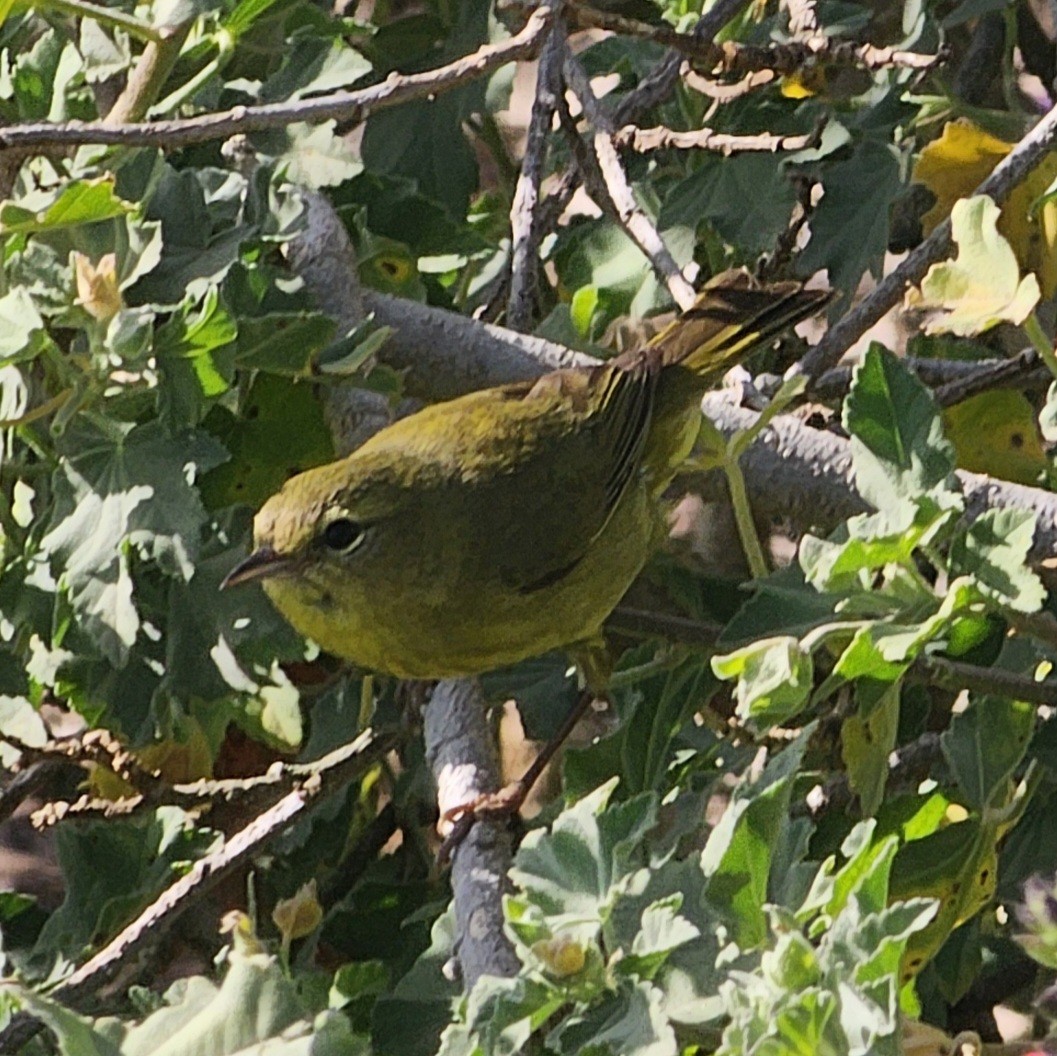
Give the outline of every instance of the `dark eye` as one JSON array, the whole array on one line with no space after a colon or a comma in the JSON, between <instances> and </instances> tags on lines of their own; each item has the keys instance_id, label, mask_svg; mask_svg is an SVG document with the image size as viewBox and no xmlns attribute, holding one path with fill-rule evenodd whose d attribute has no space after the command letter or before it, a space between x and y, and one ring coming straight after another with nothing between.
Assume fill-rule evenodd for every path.
<instances>
[{"instance_id":1,"label":"dark eye","mask_svg":"<svg viewBox=\"0 0 1057 1056\"><path fill-rule=\"evenodd\" d=\"M324 530L322 537L326 547L336 551L345 551L349 549L362 537L363 529L361 525L345 517L331 521Z\"/></svg>"}]
</instances>

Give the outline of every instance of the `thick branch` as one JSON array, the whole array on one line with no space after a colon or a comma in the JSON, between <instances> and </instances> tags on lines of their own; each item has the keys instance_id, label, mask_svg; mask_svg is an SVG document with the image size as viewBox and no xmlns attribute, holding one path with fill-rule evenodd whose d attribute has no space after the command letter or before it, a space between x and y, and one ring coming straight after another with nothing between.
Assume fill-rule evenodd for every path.
<instances>
[{"instance_id":1,"label":"thick branch","mask_svg":"<svg viewBox=\"0 0 1057 1056\"><path fill-rule=\"evenodd\" d=\"M489 385L532 378L561 364L587 364L595 360L538 338L528 338L496 326L488 327L438 309L368 294L368 308L385 310L384 320L399 331L382 351L382 358L403 369L418 365L416 395L448 398ZM829 531L847 518L869 509L853 487L849 442L830 433L808 427L795 417L782 415L753 443L741 461L757 517L790 523L801 530ZM971 518L990 508L1010 507L1035 511L1038 522L1031 559L1038 561L1057 552L1057 494L959 470ZM731 391L719 391L706 395L703 408L725 435L750 426L758 415L738 406ZM719 474L695 478L695 485L707 499L725 498L725 487ZM467 351L474 330L483 331L478 342ZM495 371L490 367L492 351L497 354Z\"/></svg>"},{"instance_id":2,"label":"thick branch","mask_svg":"<svg viewBox=\"0 0 1057 1056\"><path fill-rule=\"evenodd\" d=\"M776 417L742 456L741 464L757 518L776 523L789 522L801 531L812 530L825 535L848 517L869 510L853 485L850 442L833 434L809 428L794 417L785 415ZM1036 563L1052 556L1057 548L1057 494L965 471L956 471L966 498L967 516L972 520L990 509L1011 508L1035 512L1037 523L1030 559ZM753 424L759 416L734 404L729 393L717 392L706 395L702 408L721 432L728 436ZM720 498L726 491L720 473L695 478L695 488L707 498Z\"/></svg>"},{"instance_id":3,"label":"thick branch","mask_svg":"<svg viewBox=\"0 0 1057 1056\"><path fill-rule=\"evenodd\" d=\"M465 988L468 992L482 975L515 976L520 964L504 931L502 896L512 852L505 819L492 820L481 818L469 827L453 851L451 872L459 961ZM501 777L494 732L489 723L487 706L477 679L444 680L435 687L424 715L424 737L427 747L427 759L437 784L438 806L442 818L501 788Z\"/></svg>"},{"instance_id":4,"label":"thick branch","mask_svg":"<svg viewBox=\"0 0 1057 1056\"><path fill-rule=\"evenodd\" d=\"M510 976L517 973L518 961L503 929L502 884L511 863L511 846L503 824L483 820L473 826L458 845L452 859L453 902L459 939L458 955L466 990L482 975ZM500 788L495 732L489 725L479 685L475 680L447 680L436 685L425 712L424 737L426 752L437 787L441 816ZM355 255L343 225L330 203L320 195L306 194L309 211L305 231L288 250L289 259L322 308L343 328L362 322L364 301L358 280ZM346 416L346 403L336 402L334 389L328 399L328 418L339 449L352 450L386 421ZM415 315L411 302L373 297L368 303L379 322L393 324L395 332L388 352L401 348L401 332L407 334L407 320ZM445 312L445 322L456 328L455 319L464 325L465 344L470 347L469 329L482 332L481 324ZM454 337L444 341L444 352L463 355L463 342ZM521 340L531 345L535 339L525 337ZM396 308L390 317L385 308Z\"/></svg>"},{"instance_id":5,"label":"thick branch","mask_svg":"<svg viewBox=\"0 0 1057 1056\"><path fill-rule=\"evenodd\" d=\"M254 131L285 127L296 122L318 123L333 120L352 125L364 121L372 112L417 99L427 98L465 84L467 80L487 75L507 63L532 57L536 53L551 23L551 9L542 7L533 13L519 33L500 43L487 45L444 66L416 74L392 74L383 82L361 90L339 92L299 101L239 107L189 118L111 126L104 122L30 123L0 127L0 148L21 147L41 148L87 144L108 144L128 146L153 146L166 150Z\"/></svg>"},{"instance_id":6,"label":"thick branch","mask_svg":"<svg viewBox=\"0 0 1057 1056\"><path fill-rule=\"evenodd\" d=\"M594 363L594 358L549 341L488 324L482 324L465 316L368 290L364 292L365 306L378 323L392 328L393 332L379 355L387 364L405 373L405 387L411 395L434 400L448 399L485 387L529 380L548 370Z\"/></svg>"}]
</instances>

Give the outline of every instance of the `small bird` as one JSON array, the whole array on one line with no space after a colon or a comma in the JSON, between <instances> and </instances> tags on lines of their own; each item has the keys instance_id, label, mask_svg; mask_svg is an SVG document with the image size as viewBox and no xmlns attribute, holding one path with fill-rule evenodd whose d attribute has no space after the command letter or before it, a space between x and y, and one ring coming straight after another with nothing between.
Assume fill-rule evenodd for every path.
<instances>
[{"instance_id":1,"label":"small bird","mask_svg":"<svg viewBox=\"0 0 1057 1056\"><path fill-rule=\"evenodd\" d=\"M574 656L592 695L604 692L610 668L602 639L602 625L666 534L661 495L689 454L700 428L700 400L707 386L738 360L824 306L830 294L794 283L759 285L744 271L722 273L707 284L695 304L644 347L596 366L556 370L531 381L482 390L426 408L387 427L341 461L298 474L264 504L254 521L254 551L228 574L224 587L259 579L273 603L294 628L325 650L372 670L413 680L477 674L561 647Z\"/></svg>"}]
</instances>

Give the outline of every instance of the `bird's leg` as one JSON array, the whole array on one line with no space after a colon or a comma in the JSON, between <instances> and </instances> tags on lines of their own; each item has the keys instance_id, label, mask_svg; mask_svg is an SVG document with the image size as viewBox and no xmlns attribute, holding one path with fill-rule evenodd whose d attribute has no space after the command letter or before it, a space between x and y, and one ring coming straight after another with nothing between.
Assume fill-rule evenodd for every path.
<instances>
[{"instance_id":1,"label":"bird's leg","mask_svg":"<svg viewBox=\"0 0 1057 1056\"><path fill-rule=\"evenodd\" d=\"M513 817L519 812L526 798L551 760L599 695L592 690L585 688L567 714L559 728L538 753L533 761L521 777L498 790L481 796L469 803L450 809L444 813L443 820L453 822L453 827L443 841L437 855L438 864L443 866L477 821Z\"/></svg>"},{"instance_id":2,"label":"bird's leg","mask_svg":"<svg viewBox=\"0 0 1057 1056\"><path fill-rule=\"evenodd\" d=\"M601 640L591 640L571 650L583 677L585 687L557 730L540 750L531 764L521 777L495 792L478 797L475 801L462 805L445 813L444 820L457 822L456 828L444 842L447 846L457 834L456 842L464 835L473 819L512 816L519 811L529 793L551 760L595 701L605 697L604 686L608 683L612 668L607 649Z\"/></svg>"},{"instance_id":3,"label":"bird's leg","mask_svg":"<svg viewBox=\"0 0 1057 1056\"><path fill-rule=\"evenodd\" d=\"M598 697L592 690L584 690L567 714L559 728L539 751L533 761L520 778L508 784L496 792L483 796L468 809L477 817L511 816L518 812L538 779L580 720Z\"/></svg>"}]
</instances>

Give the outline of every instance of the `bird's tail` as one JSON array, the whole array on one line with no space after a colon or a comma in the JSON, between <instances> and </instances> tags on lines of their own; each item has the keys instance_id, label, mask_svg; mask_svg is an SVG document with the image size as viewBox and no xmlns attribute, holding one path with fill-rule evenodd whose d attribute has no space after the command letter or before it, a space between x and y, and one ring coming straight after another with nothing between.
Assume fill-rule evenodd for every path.
<instances>
[{"instance_id":1,"label":"bird's tail","mask_svg":"<svg viewBox=\"0 0 1057 1056\"><path fill-rule=\"evenodd\" d=\"M795 282L761 284L744 270L730 270L715 276L702 290L695 304L654 337L644 352L649 357L659 356L661 366L679 364L704 380L715 379L755 349L764 346L786 329L816 313L832 298L832 291L808 289Z\"/></svg>"}]
</instances>

